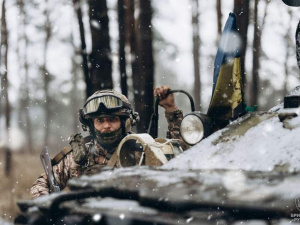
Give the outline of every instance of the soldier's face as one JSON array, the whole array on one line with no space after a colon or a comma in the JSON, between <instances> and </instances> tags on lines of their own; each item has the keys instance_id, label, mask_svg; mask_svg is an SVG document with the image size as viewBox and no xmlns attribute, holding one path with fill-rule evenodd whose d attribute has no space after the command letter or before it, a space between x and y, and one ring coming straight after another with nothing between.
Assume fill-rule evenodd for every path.
<instances>
[{"instance_id":1,"label":"soldier's face","mask_svg":"<svg viewBox=\"0 0 300 225\"><path fill-rule=\"evenodd\" d=\"M96 129L102 133L109 133L114 131L121 127L121 121L119 117L115 116L111 116L109 117L105 117L95 118L94 121L94 125L95 129Z\"/></svg>"}]
</instances>

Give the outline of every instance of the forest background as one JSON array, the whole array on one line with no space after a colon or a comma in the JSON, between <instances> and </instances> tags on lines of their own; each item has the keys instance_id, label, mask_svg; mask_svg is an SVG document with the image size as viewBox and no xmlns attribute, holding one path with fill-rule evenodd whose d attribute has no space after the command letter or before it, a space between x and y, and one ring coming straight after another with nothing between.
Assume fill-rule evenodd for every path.
<instances>
[{"instance_id":1,"label":"forest background","mask_svg":"<svg viewBox=\"0 0 300 225\"><path fill-rule=\"evenodd\" d=\"M8 184L0 185L0 189L9 188L11 196L23 188L16 198L9 197L9 204L1 212L0 217L7 217L9 211L15 211L15 202L17 198L27 198L26 192L36 176L29 178L25 171L34 169L33 165L39 165L38 154L43 146L48 145L54 154L68 144L68 137L74 133L82 132L78 117L78 109L82 107L87 96L99 89L113 88L125 94L139 113L142 119L135 132L146 132L153 108L153 87L161 85L169 85L174 89L182 89L188 91L195 98L196 109L206 113L211 97L214 61L217 50L219 38L229 13L235 11L240 38L240 50L242 57L242 71L244 75L245 97L248 106L258 105L258 110L267 110L281 101L286 94L299 83L299 70L297 66L295 50L295 32L300 15L298 8L288 7L280 0L214 0L107 0L72 1L66 0L1 0L1 34L0 63L1 86L0 99L0 170ZM189 108L188 100L176 94L177 105L187 113ZM166 136L166 123L163 119L163 111L160 111L160 123L159 136ZM18 171L23 171L22 177L27 176L26 184L20 185L22 178L15 176ZM23 163L26 169L16 166ZM16 181L20 184L15 189Z\"/></svg>"}]
</instances>

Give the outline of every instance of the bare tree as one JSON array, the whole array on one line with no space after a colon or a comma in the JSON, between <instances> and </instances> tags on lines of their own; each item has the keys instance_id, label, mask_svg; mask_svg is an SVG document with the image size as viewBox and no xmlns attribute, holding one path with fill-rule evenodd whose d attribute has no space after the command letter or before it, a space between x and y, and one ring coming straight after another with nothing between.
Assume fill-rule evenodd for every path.
<instances>
[{"instance_id":1,"label":"bare tree","mask_svg":"<svg viewBox=\"0 0 300 225\"><path fill-rule=\"evenodd\" d=\"M85 35L84 27L82 17L82 12L80 2L79 0L73 0L74 7L77 17L79 28L81 43L81 47L82 65L85 82L87 87L91 87L91 83L90 79L88 63L88 58L86 50L86 46ZM87 97L93 94L92 89L90 88L86 88L86 97Z\"/></svg>"},{"instance_id":2,"label":"bare tree","mask_svg":"<svg viewBox=\"0 0 300 225\"><path fill-rule=\"evenodd\" d=\"M49 16L50 18L50 13L48 7L48 0L45 1L46 5L45 11L44 13L46 18L45 19L45 26L44 24L45 32L45 40L43 52L43 57L44 61L41 69L43 76L44 87L45 101L44 107L45 115L45 126L44 141L45 145L49 145L50 128L51 122L51 115L50 111L51 107L51 100L49 92L49 85L51 77L51 76L48 71L47 66L47 56L48 48L50 40L52 34L51 29L52 31L51 24Z\"/></svg>"},{"instance_id":3,"label":"bare tree","mask_svg":"<svg viewBox=\"0 0 300 225\"><path fill-rule=\"evenodd\" d=\"M136 110L140 113L141 120L137 127L137 131L143 133L147 131L148 126L153 110L153 104L154 100L153 96L154 76L154 66L152 44L152 34L151 23L152 13L151 0L138 0L140 13L136 22L136 48L137 56L136 58L138 66L138 73L133 73L133 79L135 98L135 106Z\"/></svg>"},{"instance_id":4,"label":"bare tree","mask_svg":"<svg viewBox=\"0 0 300 225\"><path fill-rule=\"evenodd\" d=\"M129 56L131 66L132 76L135 76L132 74L138 74L137 61L136 44L135 27L136 25L134 15L134 9L135 7L134 0L124 0L125 10L125 40L126 46L130 48L130 58ZM135 82L133 82L133 87L135 84Z\"/></svg>"},{"instance_id":5,"label":"bare tree","mask_svg":"<svg viewBox=\"0 0 300 225\"><path fill-rule=\"evenodd\" d=\"M237 22L237 28L241 36L242 42L240 51L241 67L241 71L244 87L247 83L246 79L245 60L245 56L247 44L247 38L249 19L249 0L234 0L234 13L236 14Z\"/></svg>"},{"instance_id":6,"label":"bare tree","mask_svg":"<svg viewBox=\"0 0 300 225\"><path fill-rule=\"evenodd\" d=\"M70 94L71 108L70 106L72 117L72 132L74 133L78 133L78 121L79 123L78 116L78 110L79 108L77 104L78 100L77 95L78 91L77 84L79 77L79 73L80 69L78 63L77 64L76 59L80 53L82 57L82 52L78 53L80 52L76 51L76 47L74 44L74 38L72 34L70 38L72 46L74 50L74 52L72 58L72 69L71 73L72 75L71 79L72 85L72 91L71 89Z\"/></svg>"},{"instance_id":7,"label":"bare tree","mask_svg":"<svg viewBox=\"0 0 300 225\"><path fill-rule=\"evenodd\" d=\"M98 90L103 89L113 89L112 74L112 68L111 51L109 42L110 42L108 22L108 18L106 0L89 0L89 6L90 24L92 39L92 51L89 58L90 58L91 67L90 71L91 85L86 87L91 91L88 93L93 93Z\"/></svg>"},{"instance_id":8,"label":"bare tree","mask_svg":"<svg viewBox=\"0 0 300 225\"><path fill-rule=\"evenodd\" d=\"M296 54L298 69L300 69L300 22L299 20L297 27L295 36L296 48Z\"/></svg>"},{"instance_id":9,"label":"bare tree","mask_svg":"<svg viewBox=\"0 0 300 225\"><path fill-rule=\"evenodd\" d=\"M282 96L285 96L287 94L288 90L288 81L289 71L288 60L291 54L290 53L291 48L295 49L293 48L293 43L291 38L290 35L292 29L291 22L288 26L287 32L286 33L284 37L286 45L286 51L284 64L285 72L285 79L283 87L283 92ZM290 17L290 21L292 18L292 12L290 8L288 8L288 13Z\"/></svg>"},{"instance_id":10,"label":"bare tree","mask_svg":"<svg viewBox=\"0 0 300 225\"><path fill-rule=\"evenodd\" d=\"M266 2L266 6L264 12L264 13L261 24L259 23L258 18L258 6L259 0L255 0L254 7L254 29L253 50L253 58L252 63L253 61L252 78L252 82L250 90L251 94L250 101L250 105L258 105L259 89L259 72L260 66L261 46L261 36L265 21L267 11L268 1L268 0L264 1Z\"/></svg>"},{"instance_id":11,"label":"bare tree","mask_svg":"<svg viewBox=\"0 0 300 225\"><path fill-rule=\"evenodd\" d=\"M258 1L260 0L255 0L254 7L254 31L253 50L253 63L252 78L251 93L250 104L253 105L257 105L258 97L259 93L259 72L258 72L260 65L259 61L260 41L260 30L258 22Z\"/></svg>"},{"instance_id":12,"label":"bare tree","mask_svg":"<svg viewBox=\"0 0 300 225\"><path fill-rule=\"evenodd\" d=\"M26 133L27 145L28 150L32 152L33 151L32 134L32 129L29 110L30 110L30 106L29 85L29 65L27 59L27 49L29 41L26 32L27 22L27 18L26 13L24 7L24 1L22 0L18 0L18 2L20 13L20 21L24 22L22 23L23 29L19 32L21 32L20 37L19 44L22 43L21 40L23 40L23 54L19 51L20 58L19 56L20 63L20 67L21 69L20 74L24 75L24 80L22 85L21 86L21 97L20 95L21 102L20 107L23 109L19 111L24 113L23 114L25 118L23 120L25 124ZM21 73L22 70L24 70L24 73Z\"/></svg>"},{"instance_id":13,"label":"bare tree","mask_svg":"<svg viewBox=\"0 0 300 225\"><path fill-rule=\"evenodd\" d=\"M126 97L128 95L127 80L126 66L125 49L125 9L124 0L118 0L118 7L119 27L119 63L120 75L121 85L122 95L123 93Z\"/></svg>"},{"instance_id":14,"label":"bare tree","mask_svg":"<svg viewBox=\"0 0 300 225\"><path fill-rule=\"evenodd\" d=\"M217 0L216 8L217 14L217 22L218 32L218 36L217 40L219 43L220 36L221 38L222 30L222 19L221 0Z\"/></svg>"},{"instance_id":15,"label":"bare tree","mask_svg":"<svg viewBox=\"0 0 300 225\"><path fill-rule=\"evenodd\" d=\"M8 33L6 19L6 13L5 0L3 0L2 5L1 29L1 45L0 52L1 58L5 68L2 75L2 79L1 84L3 81L3 95L5 107L5 116L6 120L5 125L7 136L6 134L7 141L6 139L5 154L6 161L5 170L5 176L9 176L11 169L11 152L9 144L9 139L10 139L9 135L10 125L10 108L8 90L9 86L8 77Z\"/></svg>"},{"instance_id":16,"label":"bare tree","mask_svg":"<svg viewBox=\"0 0 300 225\"><path fill-rule=\"evenodd\" d=\"M199 13L199 4L198 0L192 0L192 17L193 37L193 52L194 72L194 91L195 105L195 109L199 111L201 110L201 89L200 68L200 64L199 57L200 59L200 54L199 50L201 41L200 39L199 32L199 19L198 21Z\"/></svg>"}]
</instances>

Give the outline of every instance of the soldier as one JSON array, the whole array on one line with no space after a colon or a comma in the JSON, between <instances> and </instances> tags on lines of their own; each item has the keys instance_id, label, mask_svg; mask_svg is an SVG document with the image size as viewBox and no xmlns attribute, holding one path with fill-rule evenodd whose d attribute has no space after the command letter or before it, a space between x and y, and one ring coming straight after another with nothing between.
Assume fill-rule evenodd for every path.
<instances>
[{"instance_id":1,"label":"soldier","mask_svg":"<svg viewBox=\"0 0 300 225\"><path fill-rule=\"evenodd\" d=\"M104 166L118 167L117 162L116 149L122 139L131 132L131 127L139 121L138 113L133 112L131 105L126 97L117 91L111 90L104 90L96 92L88 98L83 108L80 112L79 119L82 124L84 129L88 128L91 135L84 139L80 134L72 135L69 140L70 147L66 148L52 159L54 176L61 189L65 188L68 180L74 177L77 177L83 174L93 174L99 172ZM161 99L159 105L165 109L165 115L168 121L168 127L171 137L176 139L180 138L179 131L179 126L183 117L182 112L175 104L173 94L168 94L169 86L162 86L154 89L154 96L158 96ZM30 191L32 198L44 195L49 194L49 183L44 172L34 183Z\"/></svg>"}]
</instances>

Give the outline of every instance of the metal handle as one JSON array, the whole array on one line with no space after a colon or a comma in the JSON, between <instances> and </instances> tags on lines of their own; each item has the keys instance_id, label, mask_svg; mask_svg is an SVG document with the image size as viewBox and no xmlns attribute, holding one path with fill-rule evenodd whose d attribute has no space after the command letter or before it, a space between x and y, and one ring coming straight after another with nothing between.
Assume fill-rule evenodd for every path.
<instances>
[{"instance_id":1,"label":"metal handle","mask_svg":"<svg viewBox=\"0 0 300 225\"><path fill-rule=\"evenodd\" d=\"M166 93L168 94L175 93L179 93L177 92L183 93L187 95L190 101L191 106L191 110L192 112L195 111L195 108L193 99L191 95L187 92L183 90L170 90ZM155 101L155 109L154 113L157 114L158 114L158 108L159 102L160 100L158 96Z\"/></svg>"},{"instance_id":2,"label":"metal handle","mask_svg":"<svg viewBox=\"0 0 300 225\"><path fill-rule=\"evenodd\" d=\"M160 100L158 96L155 101L154 113L152 114L148 129L147 133L151 135L153 138L157 138L158 134L158 108L159 102ZM191 107L191 111L194 112L195 110L194 102L192 96L187 92L183 90L169 90L167 94L174 93L179 93L177 92L183 93L187 95L190 101Z\"/></svg>"}]
</instances>

